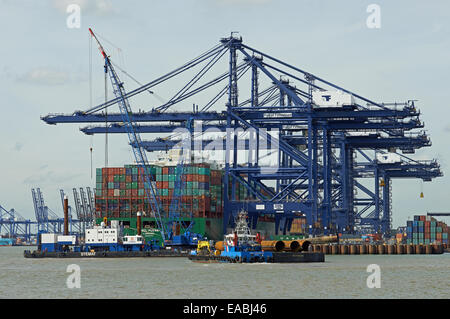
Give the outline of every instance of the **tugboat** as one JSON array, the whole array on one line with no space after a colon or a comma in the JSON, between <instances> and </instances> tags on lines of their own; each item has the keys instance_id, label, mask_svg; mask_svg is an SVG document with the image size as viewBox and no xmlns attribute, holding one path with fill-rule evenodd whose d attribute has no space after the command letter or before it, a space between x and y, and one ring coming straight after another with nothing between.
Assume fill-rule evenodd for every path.
<instances>
[{"instance_id":1,"label":"tugboat","mask_svg":"<svg viewBox=\"0 0 450 319\"><path fill-rule=\"evenodd\" d=\"M274 263L289 263L312 262L324 262L324 253L302 252L282 252L268 251L263 249L261 237L258 232L256 235L252 234L247 221L247 211L240 211L236 218L236 226L233 232L224 236L224 243L220 242L215 245L216 249L212 249L210 243L199 242L197 249L192 251L188 258L192 261L206 263L204 262L251 263L259 262Z\"/></svg>"}]
</instances>

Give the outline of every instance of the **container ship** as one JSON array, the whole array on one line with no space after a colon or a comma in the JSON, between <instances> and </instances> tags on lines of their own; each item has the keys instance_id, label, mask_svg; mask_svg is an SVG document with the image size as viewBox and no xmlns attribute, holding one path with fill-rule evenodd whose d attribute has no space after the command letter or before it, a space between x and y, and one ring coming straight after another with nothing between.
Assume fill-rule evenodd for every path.
<instances>
[{"instance_id":1,"label":"container ship","mask_svg":"<svg viewBox=\"0 0 450 319\"><path fill-rule=\"evenodd\" d=\"M200 234L211 240L223 240L223 168L216 163L204 161L200 163L184 164L182 174L178 171L177 160L172 157L163 158L161 154L159 159L149 163L150 179L156 189L156 194L160 201L160 214L163 221L167 220L177 176L181 176L183 181L180 200L181 204L181 213L180 220L187 225L192 222L191 232ZM136 231L136 212L143 212L143 225L142 234L147 240L156 239L160 234L156 227L155 217L150 208L141 176L144 170L136 165L131 164L120 167L96 168L95 204L97 223L101 222L105 217L109 220L118 220L123 224L126 235L133 235ZM266 239L272 238L275 234L275 225L273 216L263 216L258 219L256 230ZM301 233L305 223L302 219L296 219L291 228L291 233ZM238 185L236 193L236 199L243 200L249 199L248 194L244 186Z\"/></svg>"}]
</instances>

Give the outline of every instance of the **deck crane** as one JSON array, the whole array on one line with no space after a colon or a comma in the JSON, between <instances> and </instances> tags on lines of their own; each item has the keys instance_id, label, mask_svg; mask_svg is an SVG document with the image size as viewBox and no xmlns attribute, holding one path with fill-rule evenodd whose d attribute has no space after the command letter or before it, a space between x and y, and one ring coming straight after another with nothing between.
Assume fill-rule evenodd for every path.
<instances>
[{"instance_id":1,"label":"deck crane","mask_svg":"<svg viewBox=\"0 0 450 319\"><path fill-rule=\"evenodd\" d=\"M136 162L142 170L141 178L143 179L145 192L151 209L155 214L155 218L157 226L161 233L164 242L165 241L167 232L166 227L161 218L160 209L156 195L156 186L151 182L150 175L150 171L148 168L148 160L144 149L141 144L141 139L139 133L136 132L135 128L136 124L131 119L130 115L132 112L123 84L119 78L107 54L91 28L88 30L97 43L100 51L105 61L104 69L105 73L109 73L110 80L114 90L114 94L117 98L120 111L122 117L122 121L126 130L131 145L136 145L136 147L132 147Z\"/></svg>"}]
</instances>

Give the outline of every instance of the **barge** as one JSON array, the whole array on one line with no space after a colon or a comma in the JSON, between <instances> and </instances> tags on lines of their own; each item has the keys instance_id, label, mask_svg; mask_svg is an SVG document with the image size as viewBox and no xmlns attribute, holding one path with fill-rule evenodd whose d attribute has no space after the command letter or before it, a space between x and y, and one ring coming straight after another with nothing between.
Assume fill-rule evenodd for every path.
<instances>
[{"instance_id":1,"label":"barge","mask_svg":"<svg viewBox=\"0 0 450 319\"><path fill-rule=\"evenodd\" d=\"M68 231L68 204L67 196L64 200L64 233L60 234L43 232L38 232L37 241L38 248L34 251L24 250L24 258L109 258L132 257L188 257L189 251L179 247L178 248L170 247L162 248L157 240L146 241L141 234L139 221L138 234L132 236L128 235L122 236L123 231L118 220L110 221L109 227L106 218L100 225L85 229L85 237L83 243L79 243L79 238L75 235L70 235ZM137 217L140 218L140 213Z\"/></svg>"}]
</instances>

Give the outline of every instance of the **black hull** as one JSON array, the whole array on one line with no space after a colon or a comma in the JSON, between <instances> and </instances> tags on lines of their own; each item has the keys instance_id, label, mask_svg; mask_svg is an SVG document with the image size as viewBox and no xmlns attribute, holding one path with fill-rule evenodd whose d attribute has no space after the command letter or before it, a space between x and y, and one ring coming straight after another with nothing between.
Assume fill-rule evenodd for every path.
<instances>
[{"instance_id":1,"label":"black hull","mask_svg":"<svg viewBox=\"0 0 450 319\"><path fill-rule=\"evenodd\" d=\"M284 252L273 252L273 258L268 262L273 263L306 263L325 262L325 255L322 253L312 253L306 252L302 253ZM202 263L215 263L220 262L237 263L234 259L226 257L221 256L203 255L190 255L188 258L192 261Z\"/></svg>"},{"instance_id":2,"label":"black hull","mask_svg":"<svg viewBox=\"0 0 450 319\"><path fill-rule=\"evenodd\" d=\"M178 252L163 250L159 251L124 251L120 252L110 251L84 252L54 252L24 251L24 257L27 258L116 258L139 257L188 257L189 252Z\"/></svg>"}]
</instances>

